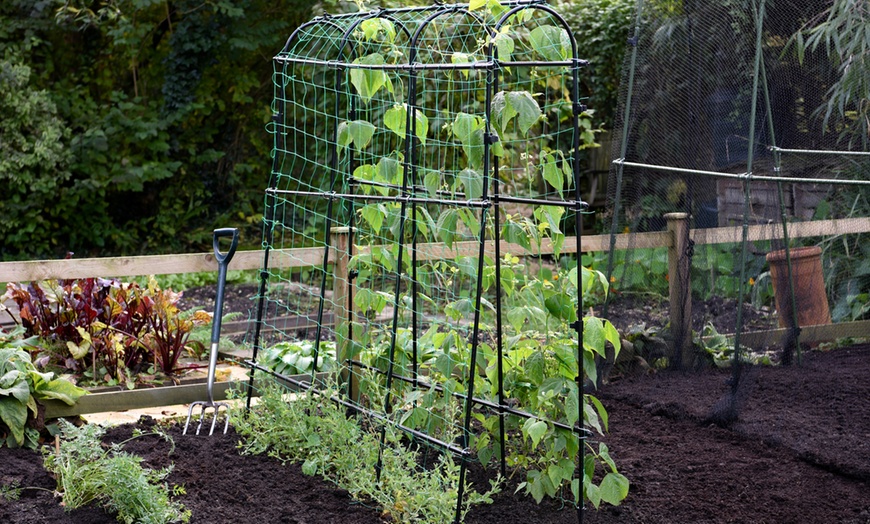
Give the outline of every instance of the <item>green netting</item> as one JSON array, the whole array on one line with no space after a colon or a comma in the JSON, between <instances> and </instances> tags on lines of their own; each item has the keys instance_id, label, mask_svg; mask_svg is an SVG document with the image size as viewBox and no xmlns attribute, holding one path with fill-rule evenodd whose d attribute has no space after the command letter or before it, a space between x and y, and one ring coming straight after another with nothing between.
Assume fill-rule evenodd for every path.
<instances>
[{"instance_id":1,"label":"green netting","mask_svg":"<svg viewBox=\"0 0 870 524\"><path fill-rule=\"evenodd\" d=\"M603 227L611 236L611 252L592 256L608 272L615 287L627 296L640 291L667 298L659 306L671 309L671 321L684 317L692 333L672 324L661 332L671 345L667 353L645 355L660 365L691 369L755 362L790 363L800 359L802 349L844 337L867 337L870 333L863 323L868 313L867 233L870 229L866 66L866 52L854 52L862 38L852 33L866 26L866 13L856 4L813 0L770 1L680 2L638 0L631 49L625 61L619 120L608 187L609 203ZM670 236L655 236L667 228L666 213L686 212L690 231L687 244L669 255ZM664 280L669 262L686 264L678 282ZM611 295L610 311L621 308L618 295ZM690 294L673 295L674 287L690 290ZM838 46L827 33L842 35ZM838 328L815 328L833 321Z\"/></svg>"},{"instance_id":2,"label":"green netting","mask_svg":"<svg viewBox=\"0 0 870 524\"><path fill-rule=\"evenodd\" d=\"M254 355L270 357L289 343L306 349L286 358L261 379L349 367L338 383L350 408L402 428L417 443L437 446L462 458L460 479L469 460L504 462L504 452L530 444L507 435L521 427L537 424L560 442L562 480L552 471L542 492L574 502L579 496L580 403L578 270L575 239L582 207L576 183L579 176L578 151L592 139L576 89L582 61L574 56L575 43L565 23L547 4L510 2L473 12L465 5L439 5L320 17L300 27L274 59L273 169L265 197L264 240L265 257ZM302 385L323 389L335 386L335 377L319 375Z\"/></svg>"}]
</instances>

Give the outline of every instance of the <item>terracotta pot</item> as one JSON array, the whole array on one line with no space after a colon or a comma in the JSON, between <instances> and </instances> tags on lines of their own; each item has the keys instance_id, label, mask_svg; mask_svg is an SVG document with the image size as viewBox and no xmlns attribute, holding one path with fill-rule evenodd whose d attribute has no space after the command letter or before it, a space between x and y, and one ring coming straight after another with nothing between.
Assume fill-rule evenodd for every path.
<instances>
[{"instance_id":1,"label":"terracotta pot","mask_svg":"<svg viewBox=\"0 0 870 524\"><path fill-rule=\"evenodd\" d=\"M814 325L831 324L831 317L826 294L821 261L821 248L817 246L792 248L790 250L798 323L800 327ZM766 258L770 265L770 272L774 290L775 301L780 327L788 327L793 323L792 302L790 294L788 267L785 250L779 250L767 254Z\"/></svg>"}]
</instances>

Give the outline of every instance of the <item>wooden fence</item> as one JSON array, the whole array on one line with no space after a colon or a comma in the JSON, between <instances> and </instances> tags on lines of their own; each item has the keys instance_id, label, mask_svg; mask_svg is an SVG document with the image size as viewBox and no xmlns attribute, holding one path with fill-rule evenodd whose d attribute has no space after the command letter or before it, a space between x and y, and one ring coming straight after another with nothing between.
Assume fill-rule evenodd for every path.
<instances>
[{"instance_id":1,"label":"wooden fence","mask_svg":"<svg viewBox=\"0 0 870 524\"><path fill-rule=\"evenodd\" d=\"M725 227L689 230L688 215L681 213L666 214L667 227L666 231L615 235L615 249L668 247L670 297L671 304L680 303L684 306L670 309L671 325L677 327L674 333L675 346L688 352L691 342L691 297L689 280L690 262L684 255L690 238L696 245L733 243L742 237L742 227ZM23 282L53 279L99 277L123 277L217 271L217 265L213 252L190 254L11 262L0 262L0 282ZM792 223L789 227L789 238L829 236L870 232L870 217ZM347 282L348 245L347 229L335 228L328 260L336 265L334 271L336 275L333 302L342 304L349 290L341 286ZM324 247L270 250L269 266L276 268L322 266ZM801 335L803 341L816 342L850 336L870 336L870 320L806 328ZM478 241L455 242L450 249L442 243L418 244L417 260L449 259L461 256L476 256L479 248ZM577 237L566 238L561 253L610 251L611 239L609 235L582 236L579 245ZM229 270L253 270L263 267L264 251L237 251L229 266ZM553 254L553 248L549 240L543 240L540 250L530 251L516 244L501 241L500 253L521 256ZM781 240L781 228L768 225L755 225L748 228L748 239L752 241ZM780 332L775 331L743 334L741 339L747 346ZM159 407L166 397L154 393L147 395L139 394L145 401L136 401L137 407L144 403ZM489 240L484 251L491 255L495 253L495 243ZM364 253L379 246L360 248L356 253ZM101 400L99 410L113 402ZM347 312L336 312L335 317L346 318Z\"/></svg>"}]
</instances>

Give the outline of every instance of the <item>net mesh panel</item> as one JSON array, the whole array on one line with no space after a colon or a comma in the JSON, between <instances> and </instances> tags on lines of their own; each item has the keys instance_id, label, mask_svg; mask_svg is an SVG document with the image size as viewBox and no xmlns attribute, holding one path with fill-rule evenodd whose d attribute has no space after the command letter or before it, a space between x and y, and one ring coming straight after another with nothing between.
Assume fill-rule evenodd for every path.
<instances>
[{"instance_id":1,"label":"net mesh panel","mask_svg":"<svg viewBox=\"0 0 870 524\"><path fill-rule=\"evenodd\" d=\"M467 394L516 411L534 411L535 405L515 405L526 365L543 356L542 343L556 340L568 357L559 365L541 367L536 381L569 382L556 393L556 411L537 415L577 449L580 431L566 423L567 397L579 391L578 336L568 312L555 320L547 316L545 300L557 290L575 316L579 308L576 282L564 276L577 265L576 251L565 238L575 234L578 205L575 199L577 129L571 36L549 7L505 3L511 38L496 37L499 21L492 13L468 12L465 5L399 9L319 18L301 27L275 59L273 104L274 166L265 198L264 270L257 351L266 352L281 341L313 341L323 357L353 360L348 398L359 408L375 412L410 430L422 444L443 443L475 452L487 448L496 461L502 449L497 437L485 446L469 420L499 412L477 402L465 413ZM493 37L498 52L515 65L490 67L487 43ZM529 418L509 413L501 419L508 434ZM496 353L505 354L503 378L495 371ZM558 493L571 500L569 482ZM507 448L524 445L515 438Z\"/></svg>"},{"instance_id":2,"label":"net mesh panel","mask_svg":"<svg viewBox=\"0 0 870 524\"><path fill-rule=\"evenodd\" d=\"M668 298L668 248L650 246L657 232L666 229L665 213L688 213L692 243L677 257L689 257L692 301L691 328L697 334L712 335L711 327L732 337L717 364L726 365L736 359L784 361L800 356L800 334L811 335L805 325L826 323L828 311L836 324L867 318L866 302L856 298L868 290L866 242L870 210L867 199L868 165L866 128L859 117L859 100L828 112L831 90L841 76L840 65L822 44L799 59L796 34L825 19L829 2L814 1L644 2L637 3L633 46L626 56L608 190L608 210L603 222L617 249L592 256L609 270L615 290L608 308L619 308L618 293L651 292ZM696 343L685 360L672 350L668 355L646 355L666 366L700 369L712 363L709 354ZM868 336L852 325L841 334ZM813 251L821 251L814 266L803 266L813 261ZM670 325L671 344L677 331ZM791 296L789 274L796 292ZM803 330L794 330L796 317Z\"/></svg>"}]
</instances>

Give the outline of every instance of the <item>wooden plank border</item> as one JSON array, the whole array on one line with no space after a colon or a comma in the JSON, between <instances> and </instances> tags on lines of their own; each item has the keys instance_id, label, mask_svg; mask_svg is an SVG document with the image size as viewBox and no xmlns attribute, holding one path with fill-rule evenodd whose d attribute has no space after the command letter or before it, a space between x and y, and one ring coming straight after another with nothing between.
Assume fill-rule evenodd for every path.
<instances>
[{"instance_id":1,"label":"wooden plank border","mask_svg":"<svg viewBox=\"0 0 870 524\"><path fill-rule=\"evenodd\" d=\"M863 320L830 324L806 326L801 328L800 339L801 344L809 344L835 340L841 338L862 338L870 336L870 320ZM750 347L760 347L774 343L778 343L786 334L788 330L783 328L773 330L742 333L740 339L742 345ZM734 334L724 335L733 340Z\"/></svg>"},{"instance_id":2,"label":"wooden plank border","mask_svg":"<svg viewBox=\"0 0 870 524\"><path fill-rule=\"evenodd\" d=\"M207 383L201 383L117 391L108 391L87 394L79 399L75 405L70 406L57 399L39 401L46 406L46 418L70 417L89 414L151 408L186 404L207 399ZM214 401L226 401L228 390L234 387L246 387L247 381L215 382L213 389ZM310 381L311 375L297 375L289 377L299 381ZM294 384L282 380L275 379L289 389L299 390ZM317 380L325 380L327 375L320 372L317 376ZM254 396L259 396L255 389Z\"/></svg>"}]
</instances>

